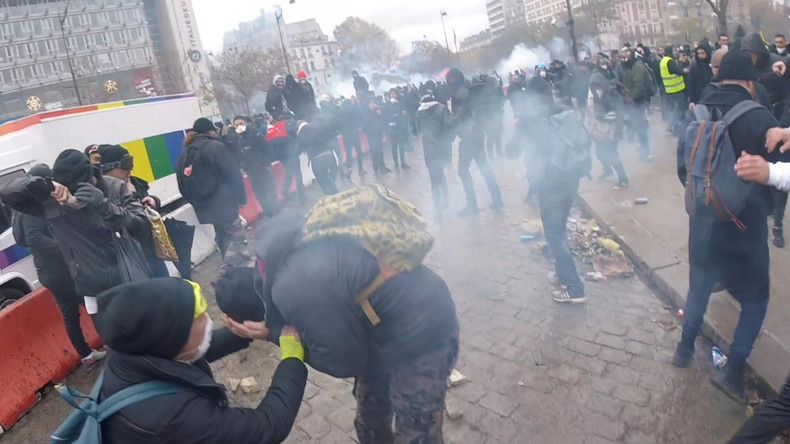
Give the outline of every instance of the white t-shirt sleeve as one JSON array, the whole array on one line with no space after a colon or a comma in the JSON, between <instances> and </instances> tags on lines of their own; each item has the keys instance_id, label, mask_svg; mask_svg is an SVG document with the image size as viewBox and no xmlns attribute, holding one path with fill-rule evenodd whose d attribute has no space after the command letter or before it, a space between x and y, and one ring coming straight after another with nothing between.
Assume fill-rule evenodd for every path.
<instances>
[{"instance_id":1,"label":"white t-shirt sleeve","mask_svg":"<svg viewBox=\"0 0 790 444\"><path fill-rule=\"evenodd\" d=\"M783 191L790 191L790 163L784 162L779 162L775 163L769 163L769 174L768 185Z\"/></svg>"}]
</instances>

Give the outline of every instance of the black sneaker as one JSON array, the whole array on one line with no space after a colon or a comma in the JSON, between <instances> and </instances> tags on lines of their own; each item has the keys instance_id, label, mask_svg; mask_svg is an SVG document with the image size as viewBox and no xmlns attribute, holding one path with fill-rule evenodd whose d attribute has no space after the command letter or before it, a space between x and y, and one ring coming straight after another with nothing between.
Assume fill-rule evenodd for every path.
<instances>
[{"instance_id":1,"label":"black sneaker","mask_svg":"<svg viewBox=\"0 0 790 444\"><path fill-rule=\"evenodd\" d=\"M785 240L783 234L783 229L781 228L774 228L773 231L773 245L778 248L784 248L785 244Z\"/></svg>"},{"instance_id":2,"label":"black sneaker","mask_svg":"<svg viewBox=\"0 0 790 444\"><path fill-rule=\"evenodd\" d=\"M588 298L584 295L572 295L567 289L552 291L552 301L559 303L584 303Z\"/></svg>"},{"instance_id":3,"label":"black sneaker","mask_svg":"<svg viewBox=\"0 0 790 444\"><path fill-rule=\"evenodd\" d=\"M681 342L678 345L672 360L672 364L677 367L682 368L688 368L694 356L694 347L690 348L686 346Z\"/></svg>"},{"instance_id":4,"label":"black sneaker","mask_svg":"<svg viewBox=\"0 0 790 444\"><path fill-rule=\"evenodd\" d=\"M476 215L479 213L479 209L476 207L471 206L467 206L457 214L461 217L466 217Z\"/></svg>"}]
</instances>

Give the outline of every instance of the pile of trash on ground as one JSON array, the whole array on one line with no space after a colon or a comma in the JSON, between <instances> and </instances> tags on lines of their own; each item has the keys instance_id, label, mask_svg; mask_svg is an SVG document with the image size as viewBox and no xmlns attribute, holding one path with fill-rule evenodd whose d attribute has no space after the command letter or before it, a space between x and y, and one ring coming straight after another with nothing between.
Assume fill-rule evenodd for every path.
<instances>
[{"instance_id":1,"label":"pile of trash on ground","mask_svg":"<svg viewBox=\"0 0 790 444\"><path fill-rule=\"evenodd\" d=\"M582 218L569 218L567 226L571 253L585 263L592 265L595 271L587 274L587 279L594 281L617 277L628 277L634 274L633 265L626 256L617 242L606 236L595 221ZM513 224L520 227L522 233L521 238L523 242L541 239L543 234L540 220L526 220ZM536 244L536 251L541 254L548 254L548 246L544 241Z\"/></svg>"}]
</instances>

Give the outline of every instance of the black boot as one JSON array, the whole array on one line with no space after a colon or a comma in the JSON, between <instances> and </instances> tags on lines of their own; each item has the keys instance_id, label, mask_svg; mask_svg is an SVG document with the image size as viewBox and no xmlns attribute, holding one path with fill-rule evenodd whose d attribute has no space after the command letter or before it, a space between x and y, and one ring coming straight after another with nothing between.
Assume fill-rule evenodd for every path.
<instances>
[{"instance_id":1,"label":"black boot","mask_svg":"<svg viewBox=\"0 0 790 444\"><path fill-rule=\"evenodd\" d=\"M778 248L784 248L785 244L785 240L783 234L783 228L779 227L780 228L774 227L773 230L773 244Z\"/></svg>"},{"instance_id":2,"label":"black boot","mask_svg":"<svg viewBox=\"0 0 790 444\"><path fill-rule=\"evenodd\" d=\"M677 367L683 368L687 368L690 364L694 356L695 348L692 342L690 346L682 341L677 344L676 352L673 357L672 364Z\"/></svg>"},{"instance_id":3,"label":"black boot","mask_svg":"<svg viewBox=\"0 0 790 444\"><path fill-rule=\"evenodd\" d=\"M725 367L723 372L717 371L712 378L711 381L714 386L723 392L729 397L740 404L746 404L744 382L745 367L746 365L745 360L735 359L731 359Z\"/></svg>"}]
</instances>

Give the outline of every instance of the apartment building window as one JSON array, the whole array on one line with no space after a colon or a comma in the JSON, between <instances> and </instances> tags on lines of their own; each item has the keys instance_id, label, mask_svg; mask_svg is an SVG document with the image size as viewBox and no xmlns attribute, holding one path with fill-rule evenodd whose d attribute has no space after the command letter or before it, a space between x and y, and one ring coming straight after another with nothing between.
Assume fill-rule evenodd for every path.
<instances>
[{"instance_id":1,"label":"apartment building window","mask_svg":"<svg viewBox=\"0 0 790 444\"><path fill-rule=\"evenodd\" d=\"M5 51L6 59L9 61L13 61L19 59L20 55L18 46L14 45L9 45L5 47Z\"/></svg>"},{"instance_id":2,"label":"apartment building window","mask_svg":"<svg viewBox=\"0 0 790 444\"><path fill-rule=\"evenodd\" d=\"M127 24L137 23L138 19L137 12L135 9L129 9L125 11L125 16Z\"/></svg>"},{"instance_id":3,"label":"apartment building window","mask_svg":"<svg viewBox=\"0 0 790 444\"><path fill-rule=\"evenodd\" d=\"M29 21L21 21L20 23L19 21L20 27L20 29L21 33L25 34L29 34L31 31L31 22Z\"/></svg>"},{"instance_id":4,"label":"apartment building window","mask_svg":"<svg viewBox=\"0 0 790 444\"><path fill-rule=\"evenodd\" d=\"M10 77L9 75L9 71L5 70L7 71L0 71L0 85L5 85L6 83L6 79Z\"/></svg>"},{"instance_id":5,"label":"apartment building window","mask_svg":"<svg viewBox=\"0 0 790 444\"><path fill-rule=\"evenodd\" d=\"M11 70L11 79L12 83L17 83L21 82L25 80L24 72L22 68L15 68Z\"/></svg>"},{"instance_id":6,"label":"apartment building window","mask_svg":"<svg viewBox=\"0 0 790 444\"><path fill-rule=\"evenodd\" d=\"M59 61L54 61L50 63L51 67L53 73L59 73L66 72L65 66L63 61L57 60Z\"/></svg>"},{"instance_id":7,"label":"apartment building window","mask_svg":"<svg viewBox=\"0 0 790 444\"><path fill-rule=\"evenodd\" d=\"M119 23L119 16L118 11L108 11L107 14L109 23L114 25Z\"/></svg>"},{"instance_id":8,"label":"apartment building window","mask_svg":"<svg viewBox=\"0 0 790 444\"><path fill-rule=\"evenodd\" d=\"M101 11L95 15L97 20L98 24L103 25L107 24L109 23L109 19L108 14L106 11Z\"/></svg>"},{"instance_id":9,"label":"apartment building window","mask_svg":"<svg viewBox=\"0 0 790 444\"><path fill-rule=\"evenodd\" d=\"M12 27L10 23L3 23L1 24L0 25L0 35L4 40L7 39L11 36L12 32Z\"/></svg>"},{"instance_id":10,"label":"apartment building window","mask_svg":"<svg viewBox=\"0 0 790 444\"><path fill-rule=\"evenodd\" d=\"M31 42L26 44L26 49L28 54L28 58L36 58L40 55L39 52L39 47L37 42Z\"/></svg>"},{"instance_id":11,"label":"apartment building window","mask_svg":"<svg viewBox=\"0 0 790 444\"><path fill-rule=\"evenodd\" d=\"M44 77L44 73L41 65L34 64L30 66L31 78L36 79Z\"/></svg>"},{"instance_id":12,"label":"apartment building window","mask_svg":"<svg viewBox=\"0 0 790 444\"><path fill-rule=\"evenodd\" d=\"M131 38L130 32L128 29L124 29L120 31L121 35L121 43L123 44L127 44L130 42Z\"/></svg>"}]
</instances>

